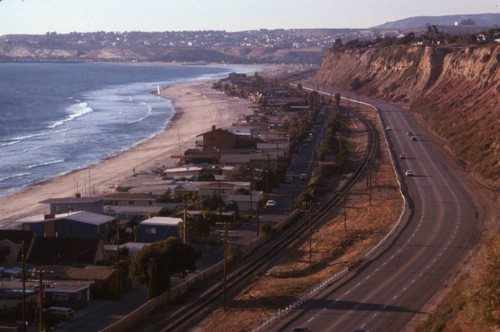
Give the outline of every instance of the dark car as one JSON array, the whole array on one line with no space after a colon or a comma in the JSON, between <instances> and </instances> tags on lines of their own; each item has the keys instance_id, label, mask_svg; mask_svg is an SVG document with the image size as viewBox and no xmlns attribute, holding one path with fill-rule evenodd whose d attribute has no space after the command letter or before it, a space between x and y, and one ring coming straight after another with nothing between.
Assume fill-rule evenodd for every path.
<instances>
[{"instance_id":1,"label":"dark car","mask_svg":"<svg viewBox=\"0 0 500 332\"><path fill-rule=\"evenodd\" d=\"M74 316L74 312L71 308L63 307L50 307L43 310L43 311L46 316L51 316L56 317L63 320L68 320Z\"/></svg>"},{"instance_id":2,"label":"dark car","mask_svg":"<svg viewBox=\"0 0 500 332\"><path fill-rule=\"evenodd\" d=\"M306 327L296 327L292 329L292 332L312 332L312 330Z\"/></svg>"}]
</instances>

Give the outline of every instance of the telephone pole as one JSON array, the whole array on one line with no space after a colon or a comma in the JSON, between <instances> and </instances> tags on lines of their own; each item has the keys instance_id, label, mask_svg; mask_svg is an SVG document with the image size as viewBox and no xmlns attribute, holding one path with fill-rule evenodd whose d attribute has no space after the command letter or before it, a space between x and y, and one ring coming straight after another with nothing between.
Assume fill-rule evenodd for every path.
<instances>
[{"instance_id":1,"label":"telephone pole","mask_svg":"<svg viewBox=\"0 0 500 332\"><path fill-rule=\"evenodd\" d=\"M344 207L344 230L348 229L346 227L347 211L347 194L348 196L347 191L344 195L344 205L343 203Z\"/></svg>"},{"instance_id":2,"label":"telephone pole","mask_svg":"<svg viewBox=\"0 0 500 332\"><path fill-rule=\"evenodd\" d=\"M225 221L224 224L224 230L223 253L223 310L227 312L227 246L228 230L227 221ZM220 180L218 182L219 210L219 221L221 224L222 220L221 191Z\"/></svg>"},{"instance_id":3,"label":"telephone pole","mask_svg":"<svg viewBox=\"0 0 500 332\"><path fill-rule=\"evenodd\" d=\"M372 200L372 177L371 164L367 167L369 167L369 177L368 175L369 179L369 206L371 206Z\"/></svg>"},{"instance_id":4,"label":"telephone pole","mask_svg":"<svg viewBox=\"0 0 500 332\"><path fill-rule=\"evenodd\" d=\"M119 235L120 228L119 225L119 217L117 214L116 219L116 233L117 249L117 253L116 272L117 275L116 280L116 288L117 292L116 295L118 302L120 299L120 270L119 266L120 262L119 241L120 240Z\"/></svg>"},{"instance_id":5,"label":"telephone pole","mask_svg":"<svg viewBox=\"0 0 500 332\"><path fill-rule=\"evenodd\" d=\"M26 332L27 327L26 324L26 298L25 293L26 289L25 278L25 262L24 245L24 241L22 241L21 248L22 268L22 317L23 323L22 321L23 327L23 332Z\"/></svg>"},{"instance_id":6,"label":"telephone pole","mask_svg":"<svg viewBox=\"0 0 500 332\"><path fill-rule=\"evenodd\" d=\"M310 200L309 203L309 264L311 268L312 266L312 200Z\"/></svg>"}]
</instances>

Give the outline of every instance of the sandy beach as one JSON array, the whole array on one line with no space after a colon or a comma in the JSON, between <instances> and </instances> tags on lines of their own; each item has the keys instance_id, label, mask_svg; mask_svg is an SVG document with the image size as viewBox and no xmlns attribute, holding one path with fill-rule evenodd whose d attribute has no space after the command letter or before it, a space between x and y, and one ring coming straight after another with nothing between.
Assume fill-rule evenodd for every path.
<instances>
[{"instance_id":1,"label":"sandy beach","mask_svg":"<svg viewBox=\"0 0 500 332\"><path fill-rule=\"evenodd\" d=\"M249 108L251 104L246 101L226 98L222 93L211 89L212 82L203 82L175 85L171 86L161 91L161 96L172 100L175 110L175 116L165 130L152 138L115 157L103 161L96 165L55 178L42 183L25 188L15 193L0 198L0 225L5 228L14 228L19 226L15 221L30 216L48 212L49 206L38 202L51 198L73 197L78 191L84 196L90 192L96 196L115 191L116 186L129 184L141 180L141 176L134 176L134 172L139 173L146 173L159 166L173 166L179 160L171 157L178 154L186 149L194 146L197 135L209 130L214 124L218 127L228 127L245 115L250 114Z\"/></svg>"}]
</instances>

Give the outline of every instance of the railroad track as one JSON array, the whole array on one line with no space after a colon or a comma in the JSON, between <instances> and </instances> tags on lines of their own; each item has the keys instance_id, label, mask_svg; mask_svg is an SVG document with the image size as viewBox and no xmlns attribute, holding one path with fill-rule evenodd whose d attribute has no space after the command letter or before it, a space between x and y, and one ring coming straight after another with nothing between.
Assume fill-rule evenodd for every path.
<instances>
[{"instance_id":1,"label":"railroad track","mask_svg":"<svg viewBox=\"0 0 500 332\"><path fill-rule=\"evenodd\" d=\"M309 223L307 218L303 217L286 231L279 239L267 247L263 252L259 254L249 262L238 268L227 276L226 288L228 292L235 289L239 286L246 280L254 275L274 258L281 253L287 248L303 238L308 231ZM353 115L358 118L365 127L368 134L367 139L368 143L366 151L362 159L357 164L353 173L343 185L334 193L328 196L320 205L315 208L315 213L311 220L313 225L319 223L326 214L336 208L351 188L363 175L367 166L374 160L378 145L378 135L372 123L359 113L353 112ZM212 287L190 303L184 306L165 319L157 323L153 329L154 332L172 331L181 330L185 324L203 310L217 303L221 299L223 290L222 281Z\"/></svg>"}]
</instances>

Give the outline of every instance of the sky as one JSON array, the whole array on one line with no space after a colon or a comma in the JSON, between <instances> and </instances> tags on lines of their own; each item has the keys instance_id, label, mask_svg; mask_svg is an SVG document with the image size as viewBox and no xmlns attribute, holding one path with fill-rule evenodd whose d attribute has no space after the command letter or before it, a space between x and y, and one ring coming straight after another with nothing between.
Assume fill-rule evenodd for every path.
<instances>
[{"instance_id":1,"label":"sky","mask_svg":"<svg viewBox=\"0 0 500 332\"><path fill-rule=\"evenodd\" d=\"M0 35L9 34L44 34L48 32L66 33L75 32L113 31L117 32L134 31L176 31L217 30L236 31L262 29L323 28L367 28L388 22L415 16L432 16L465 14L500 13L500 0L316 0L134 0L0 0Z\"/></svg>"}]
</instances>

